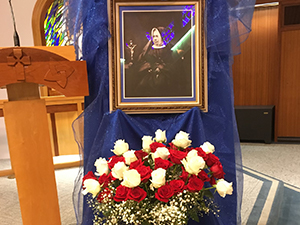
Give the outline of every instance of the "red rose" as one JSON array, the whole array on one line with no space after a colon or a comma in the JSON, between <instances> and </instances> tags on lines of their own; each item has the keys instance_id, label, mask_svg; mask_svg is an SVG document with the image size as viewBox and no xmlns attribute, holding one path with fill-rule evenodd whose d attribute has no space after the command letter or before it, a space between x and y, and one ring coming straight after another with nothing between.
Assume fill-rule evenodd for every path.
<instances>
[{"instance_id":1,"label":"red rose","mask_svg":"<svg viewBox=\"0 0 300 225\"><path fill-rule=\"evenodd\" d=\"M139 166L144 164L143 163L141 159L137 160L131 163L129 167L131 169L135 169Z\"/></svg>"},{"instance_id":2,"label":"red rose","mask_svg":"<svg viewBox=\"0 0 300 225\"><path fill-rule=\"evenodd\" d=\"M147 192L143 190L143 189L139 187L134 187L136 188L130 189L128 196L128 200L129 199L139 202L146 198L147 194Z\"/></svg>"},{"instance_id":3,"label":"red rose","mask_svg":"<svg viewBox=\"0 0 300 225\"><path fill-rule=\"evenodd\" d=\"M219 158L213 154L212 153L208 153L210 154L207 154L207 159L205 161L207 166L210 167L217 162L219 162Z\"/></svg>"},{"instance_id":4,"label":"red rose","mask_svg":"<svg viewBox=\"0 0 300 225\"><path fill-rule=\"evenodd\" d=\"M183 167L182 168L182 175L181 173L180 177L185 183L188 178L189 174L189 173L185 171Z\"/></svg>"},{"instance_id":5,"label":"red rose","mask_svg":"<svg viewBox=\"0 0 300 225\"><path fill-rule=\"evenodd\" d=\"M198 147L197 147L193 149L197 150L198 154L198 156L202 157L205 161L208 159L208 155L204 152L202 148Z\"/></svg>"},{"instance_id":6,"label":"red rose","mask_svg":"<svg viewBox=\"0 0 300 225\"><path fill-rule=\"evenodd\" d=\"M181 160L187 156L187 153L185 152L181 152L183 151L169 149L170 154L170 158L171 162L175 163L176 164L181 164Z\"/></svg>"},{"instance_id":7,"label":"red rose","mask_svg":"<svg viewBox=\"0 0 300 225\"><path fill-rule=\"evenodd\" d=\"M172 180L171 182L170 180L170 185L173 189L174 190L174 194L177 194L181 192L185 189L185 182L182 180Z\"/></svg>"},{"instance_id":8,"label":"red rose","mask_svg":"<svg viewBox=\"0 0 300 225\"><path fill-rule=\"evenodd\" d=\"M179 150L172 142L168 144L170 145L170 149L177 150Z\"/></svg>"},{"instance_id":9,"label":"red rose","mask_svg":"<svg viewBox=\"0 0 300 225\"><path fill-rule=\"evenodd\" d=\"M210 177L210 182L211 186L215 185L216 183L216 181L214 177Z\"/></svg>"},{"instance_id":10,"label":"red rose","mask_svg":"<svg viewBox=\"0 0 300 225\"><path fill-rule=\"evenodd\" d=\"M192 175L189 179L189 181L187 185L187 189L191 192L195 192L199 191L203 188L204 182L196 176L194 175Z\"/></svg>"},{"instance_id":11,"label":"red rose","mask_svg":"<svg viewBox=\"0 0 300 225\"><path fill-rule=\"evenodd\" d=\"M136 168L136 169L141 176L141 182L147 182L151 176L152 171L150 167L142 165L141 165Z\"/></svg>"},{"instance_id":12,"label":"red rose","mask_svg":"<svg viewBox=\"0 0 300 225\"><path fill-rule=\"evenodd\" d=\"M220 179L224 178L225 173L224 173L222 164L219 162L215 163L210 169L212 173L213 171L213 176L218 179Z\"/></svg>"},{"instance_id":13,"label":"red rose","mask_svg":"<svg viewBox=\"0 0 300 225\"><path fill-rule=\"evenodd\" d=\"M115 156L110 157L108 163L109 169L111 170L114 166L115 164L119 162L124 162L125 164L125 158L123 156L119 156L115 155Z\"/></svg>"},{"instance_id":14,"label":"red rose","mask_svg":"<svg viewBox=\"0 0 300 225\"><path fill-rule=\"evenodd\" d=\"M158 147L167 147L163 144L158 142L154 142L151 144L150 145L151 152L153 152L154 153Z\"/></svg>"},{"instance_id":15,"label":"red rose","mask_svg":"<svg viewBox=\"0 0 300 225\"><path fill-rule=\"evenodd\" d=\"M142 150L138 150L134 152L135 156L139 159L143 159L144 157L148 155L148 153L147 153Z\"/></svg>"},{"instance_id":16,"label":"red rose","mask_svg":"<svg viewBox=\"0 0 300 225\"><path fill-rule=\"evenodd\" d=\"M125 201L128 199L128 194L130 190L130 188L120 185L116 188L116 193L114 197L114 200L118 202Z\"/></svg>"},{"instance_id":17,"label":"red rose","mask_svg":"<svg viewBox=\"0 0 300 225\"><path fill-rule=\"evenodd\" d=\"M186 148L182 151L189 152L194 149L196 148L193 147L188 147Z\"/></svg>"},{"instance_id":18,"label":"red rose","mask_svg":"<svg viewBox=\"0 0 300 225\"><path fill-rule=\"evenodd\" d=\"M204 170L202 170L198 173L197 177L198 175L198 179L199 178L204 182L210 181L210 179L207 174Z\"/></svg>"},{"instance_id":19,"label":"red rose","mask_svg":"<svg viewBox=\"0 0 300 225\"><path fill-rule=\"evenodd\" d=\"M97 199L100 203L105 202L109 199L113 198L112 197L110 189L106 188L104 190L100 192L97 198Z\"/></svg>"},{"instance_id":20,"label":"red rose","mask_svg":"<svg viewBox=\"0 0 300 225\"><path fill-rule=\"evenodd\" d=\"M104 174L100 176L98 180L101 185L102 183L103 187L103 188L107 187L109 182L111 181L111 176L106 175L108 174Z\"/></svg>"},{"instance_id":21,"label":"red rose","mask_svg":"<svg viewBox=\"0 0 300 225\"><path fill-rule=\"evenodd\" d=\"M83 185L83 182L87 179L92 179L97 180L97 178L92 171L89 171L83 178L82 183Z\"/></svg>"},{"instance_id":22,"label":"red rose","mask_svg":"<svg viewBox=\"0 0 300 225\"><path fill-rule=\"evenodd\" d=\"M169 201L169 197L170 198L174 195L174 191L172 187L168 184L165 185L160 187L155 194L155 197L159 200L167 203Z\"/></svg>"},{"instance_id":23,"label":"red rose","mask_svg":"<svg viewBox=\"0 0 300 225\"><path fill-rule=\"evenodd\" d=\"M155 168L154 168L155 170L159 168L162 168L166 170L172 166L173 165L169 160L165 160L159 157L157 158L155 158Z\"/></svg>"}]
</instances>

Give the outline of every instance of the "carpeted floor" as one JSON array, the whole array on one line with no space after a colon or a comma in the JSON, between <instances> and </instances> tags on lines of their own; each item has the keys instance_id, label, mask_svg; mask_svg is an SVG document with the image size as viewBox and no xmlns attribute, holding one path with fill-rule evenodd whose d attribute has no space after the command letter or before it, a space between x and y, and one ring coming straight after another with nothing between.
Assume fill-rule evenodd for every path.
<instances>
[{"instance_id":1,"label":"carpeted floor","mask_svg":"<svg viewBox=\"0 0 300 225\"><path fill-rule=\"evenodd\" d=\"M300 168L298 163L300 160L300 145L296 144L273 144L241 143L244 169L244 189L242 209L242 225L300 225ZM15 179L10 179L6 177L0 177L0 225L22 225L21 215L19 207L17 191ZM72 201L72 191L74 181L78 172L77 168L55 170L61 215L62 225L75 225L76 221ZM10 169L10 162L7 160L0 160L0 169Z\"/></svg>"},{"instance_id":2,"label":"carpeted floor","mask_svg":"<svg viewBox=\"0 0 300 225\"><path fill-rule=\"evenodd\" d=\"M300 145L294 144L261 144L245 143L241 145L242 149L242 153L244 170L244 188L242 208L242 225L299 225L300 223L300 169L299 165L300 155Z\"/></svg>"},{"instance_id":3,"label":"carpeted floor","mask_svg":"<svg viewBox=\"0 0 300 225\"><path fill-rule=\"evenodd\" d=\"M76 221L75 214L73 209L72 196L73 184L78 172L78 168L72 168L68 169L55 170L55 173L57 185L58 194L60 210L62 225L75 225ZM16 183L15 179L10 179L6 177L0 177L0 225L22 225L22 221L18 197Z\"/></svg>"}]
</instances>

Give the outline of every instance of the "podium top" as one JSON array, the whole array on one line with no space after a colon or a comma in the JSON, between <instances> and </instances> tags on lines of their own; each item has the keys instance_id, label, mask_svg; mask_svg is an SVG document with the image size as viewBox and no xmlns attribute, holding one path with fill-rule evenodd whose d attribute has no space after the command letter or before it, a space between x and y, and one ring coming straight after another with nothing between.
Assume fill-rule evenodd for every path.
<instances>
[{"instance_id":1,"label":"podium top","mask_svg":"<svg viewBox=\"0 0 300 225\"><path fill-rule=\"evenodd\" d=\"M38 49L50 52L60 56L70 61L75 61L76 59L75 51L74 46L33 46L35 47L28 46L24 46L24 48L31 48ZM0 50L8 48L12 48L10 47L0 47Z\"/></svg>"},{"instance_id":2,"label":"podium top","mask_svg":"<svg viewBox=\"0 0 300 225\"><path fill-rule=\"evenodd\" d=\"M16 83L25 83L23 82L41 84L53 88L68 97L77 96L87 96L88 94L87 70L85 61L70 61L75 59L74 49L73 46L57 47L48 47L41 46L37 47L20 47L4 48L0 49L0 87Z\"/></svg>"}]
</instances>

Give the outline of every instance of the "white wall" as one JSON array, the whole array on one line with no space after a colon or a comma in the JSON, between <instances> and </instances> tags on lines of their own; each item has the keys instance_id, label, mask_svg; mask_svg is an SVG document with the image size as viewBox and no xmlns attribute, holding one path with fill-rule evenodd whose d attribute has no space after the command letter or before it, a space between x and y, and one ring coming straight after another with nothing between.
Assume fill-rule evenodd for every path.
<instances>
[{"instance_id":1,"label":"white wall","mask_svg":"<svg viewBox=\"0 0 300 225\"><path fill-rule=\"evenodd\" d=\"M36 0L11 0L13 6L15 17L17 30L20 38L20 46L33 46L33 42L31 22L32 13ZM14 45L13 38L13 22L10 9L8 0L0 0L0 47L10 47ZM9 158L9 153L7 144L7 140L5 128L4 119L0 117L0 159ZM0 89L0 99L7 99L6 90L4 89Z\"/></svg>"},{"instance_id":2,"label":"white wall","mask_svg":"<svg viewBox=\"0 0 300 225\"><path fill-rule=\"evenodd\" d=\"M6 133L4 119L3 117L0 117L0 159L5 159L9 158L9 151L7 142L7 138ZM7 99L6 89L0 89L0 99Z\"/></svg>"},{"instance_id":3,"label":"white wall","mask_svg":"<svg viewBox=\"0 0 300 225\"><path fill-rule=\"evenodd\" d=\"M31 25L31 21L32 13L36 0L11 0L13 6L16 22L17 28L20 38L20 42L21 46L33 46L32 30ZM13 46L13 23L10 9L8 0L0 0L0 29L1 33L0 38L0 47L6 47Z\"/></svg>"}]
</instances>

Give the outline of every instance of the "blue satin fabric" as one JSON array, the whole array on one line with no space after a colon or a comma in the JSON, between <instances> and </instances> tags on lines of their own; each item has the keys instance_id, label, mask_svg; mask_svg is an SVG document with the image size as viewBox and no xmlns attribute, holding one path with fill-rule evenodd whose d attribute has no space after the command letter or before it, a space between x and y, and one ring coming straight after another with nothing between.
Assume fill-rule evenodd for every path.
<instances>
[{"instance_id":1,"label":"blue satin fabric","mask_svg":"<svg viewBox=\"0 0 300 225\"><path fill-rule=\"evenodd\" d=\"M94 162L98 157L111 157L114 143L117 139L125 139L131 149L141 149L141 138L144 134L153 136L157 129L166 130L168 141L172 140L177 132L181 130L189 133L194 147L201 145L204 141L208 141L215 145L216 150L215 154L219 157L226 173L225 180L233 182L234 194L223 199L215 193L215 201L220 207L219 218L212 215L201 218L199 223L190 220L189 224L209 224L229 225L240 224L240 210L243 184L241 154L234 113L233 92L231 72L232 55L239 52L240 42L244 40L250 30L252 16L255 0L206 0L206 23L208 66L208 81L209 111L205 113L201 112L197 107L181 114L128 115L119 110L109 114L108 75L108 57L107 42L109 38L106 4L106 0L72 0L67 1L69 14L68 25L70 32L74 33L76 50L80 50L75 39L83 26L82 51L82 57L87 63L90 92L90 96L85 99L86 108L84 113L74 122L75 138L79 145L84 161L83 170L79 175L74 191L74 207L77 214L78 224L91 225L93 217L91 210L82 198L80 191L82 175L90 171L95 171ZM84 130L84 139L80 127Z\"/></svg>"}]
</instances>

